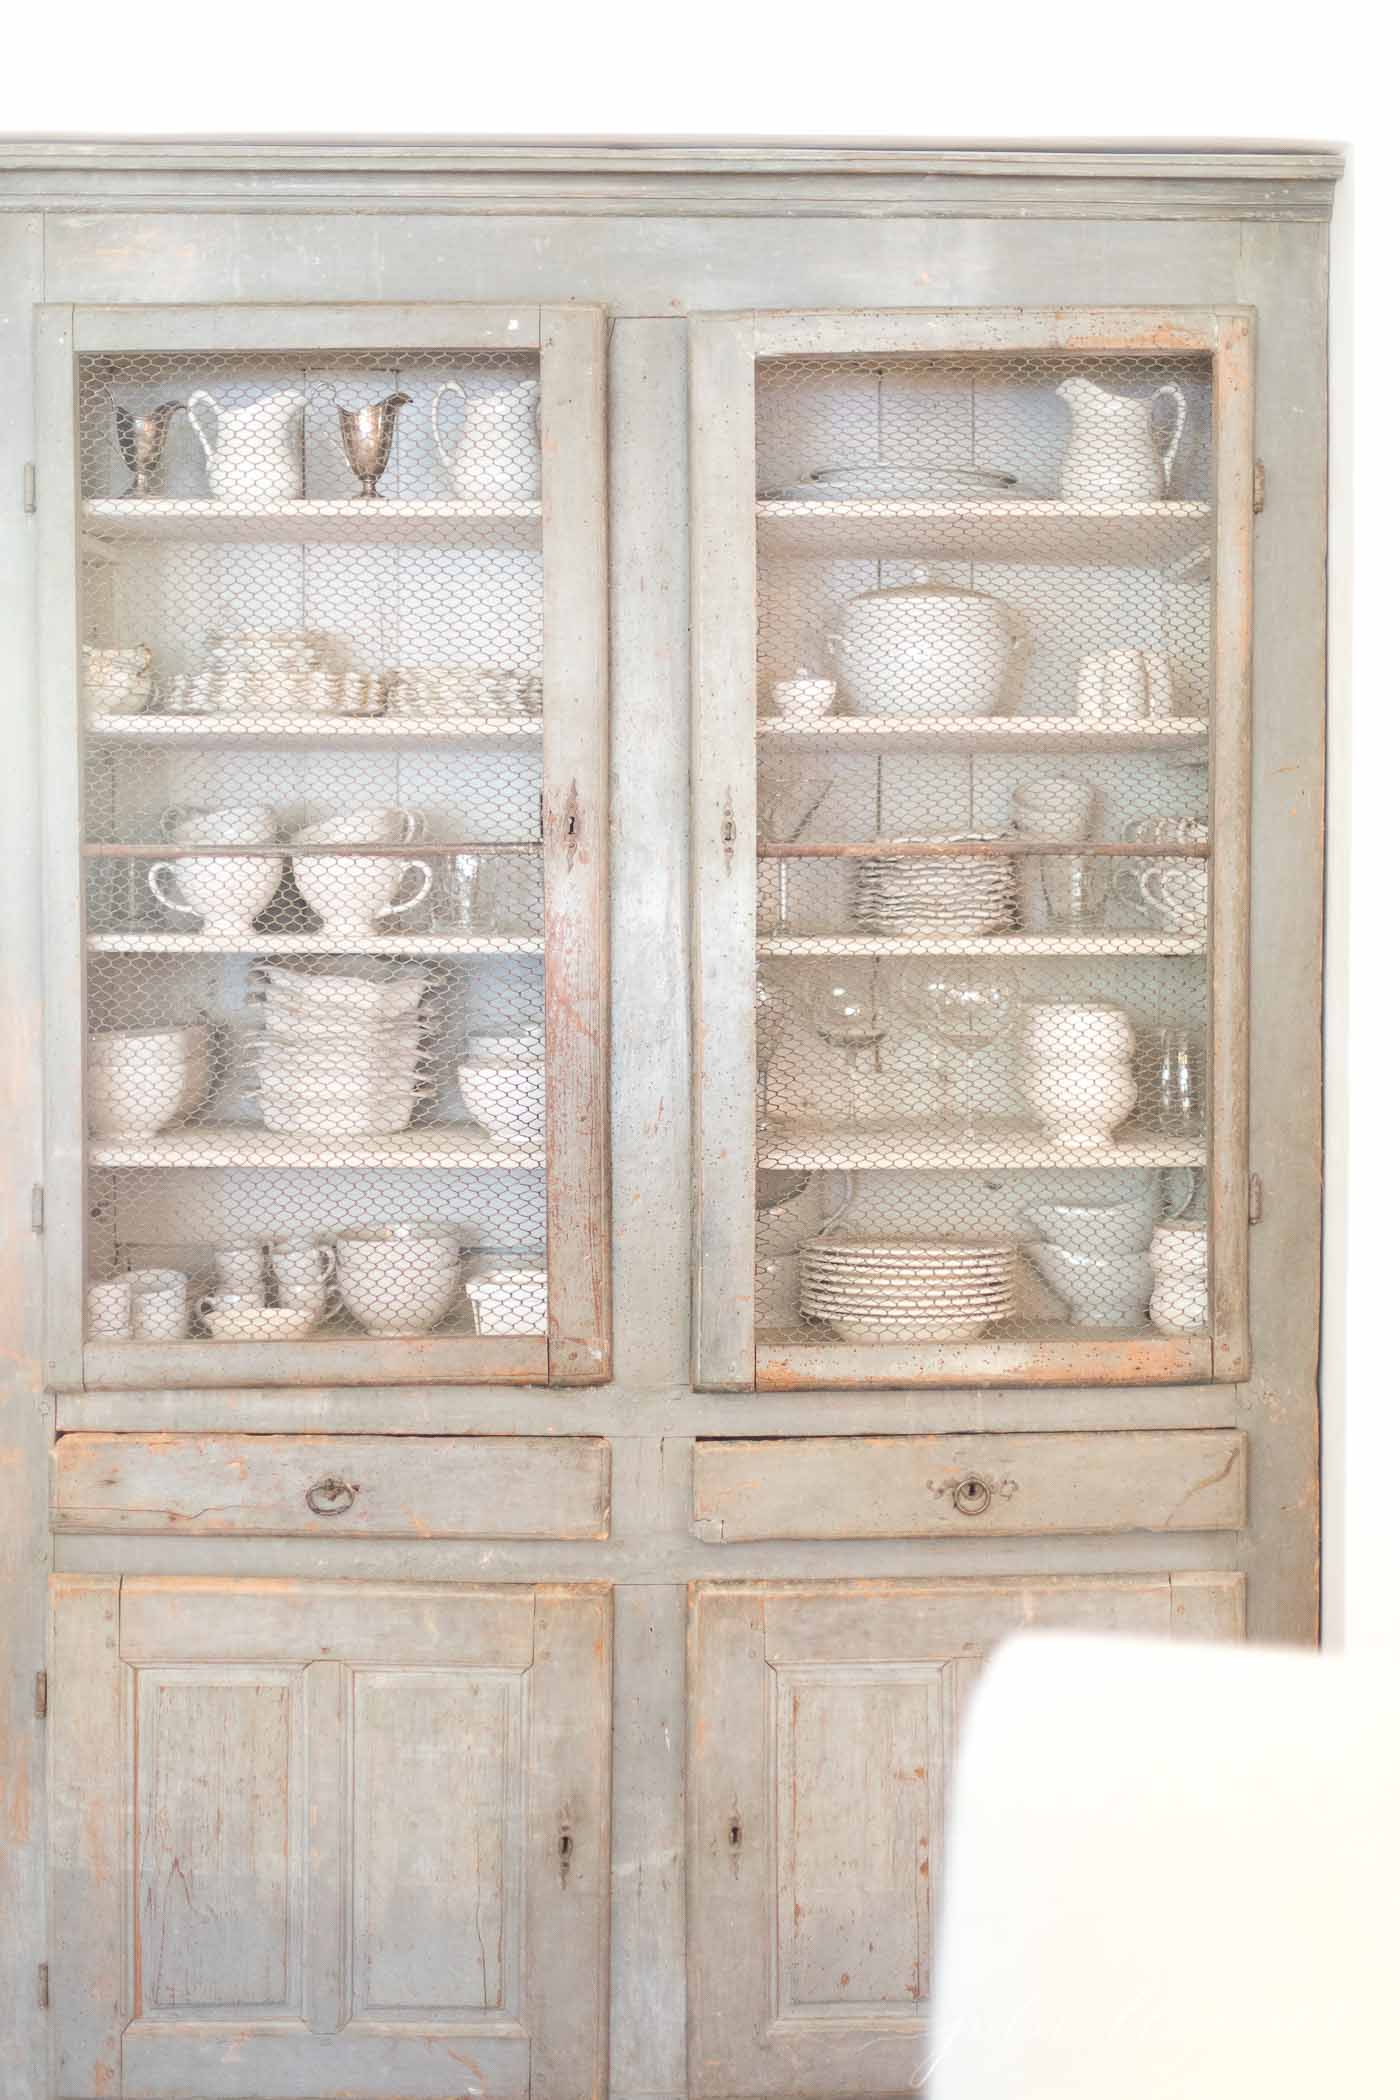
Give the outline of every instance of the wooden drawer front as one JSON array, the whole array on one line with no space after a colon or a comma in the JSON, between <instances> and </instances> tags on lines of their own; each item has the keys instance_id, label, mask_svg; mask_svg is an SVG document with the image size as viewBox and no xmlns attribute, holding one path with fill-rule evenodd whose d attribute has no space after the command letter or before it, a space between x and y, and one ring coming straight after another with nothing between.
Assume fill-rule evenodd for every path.
<instances>
[{"instance_id":1,"label":"wooden drawer front","mask_svg":"<svg viewBox=\"0 0 1400 2100\"><path fill-rule=\"evenodd\" d=\"M71 1434L57 1444L53 1522L58 1531L206 1535L603 1539L609 1535L610 1445L600 1438L255 1436Z\"/></svg>"},{"instance_id":2,"label":"wooden drawer front","mask_svg":"<svg viewBox=\"0 0 1400 2100\"><path fill-rule=\"evenodd\" d=\"M942 1536L1228 1530L1242 1527L1246 1518L1245 1437L1224 1430L1123 1433L864 1437L697 1441L694 1451L692 1531L713 1543L768 1539L832 1540Z\"/></svg>"}]
</instances>

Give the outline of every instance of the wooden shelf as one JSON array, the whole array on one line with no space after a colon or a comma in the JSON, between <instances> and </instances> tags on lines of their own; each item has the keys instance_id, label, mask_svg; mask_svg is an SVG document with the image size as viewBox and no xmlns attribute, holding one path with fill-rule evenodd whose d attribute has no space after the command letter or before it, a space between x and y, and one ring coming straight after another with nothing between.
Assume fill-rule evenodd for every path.
<instances>
[{"instance_id":1,"label":"wooden shelf","mask_svg":"<svg viewBox=\"0 0 1400 2100\"><path fill-rule=\"evenodd\" d=\"M83 524L99 544L120 541L155 543L246 543L440 545L476 548L541 545L541 503L486 508L450 501L403 502L390 499L286 500L270 504L223 503L206 500L108 498L83 503Z\"/></svg>"},{"instance_id":2,"label":"wooden shelf","mask_svg":"<svg viewBox=\"0 0 1400 2100\"><path fill-rule=\"evenodd\" d=\"M1204 718L1181 717L1113 726L1087 724L1074 716L987 716L971 717L885 717L829 716L811 723L761 715L756 722L760 749L766 744L777 750L818 751L831 755L873 756L888 751L933 750L998 753L1117 753L1158 752L1179 760L1197 753L1204 764L1209 726Z\"/></svg>"},{"instance_id":3,"label":"wooden shelf","mask_svg":"<svg viewBox=\"0 0 1400 2100\"><path fill-rule=\"evenodd\" d=\"M87 719L86 737L116 746L144 748L175 743L185 748L304 748L315 745L366 744L372 746L469 744L474 749L512 748L542 742L542 726L538 717L505 718L396 716L348 717L329 715L102 715Z\"/></svg>"},{"instance_id":4,"label":"wooden shelf","mask_svg":"<svg viewBox=\"0 0 1400 2100\"><path fill-rule=\"evenodd\" d=\"M760 959L836 956L887 956L944 955L982 957L1173 957L1205 955L1207 947L1206 935L1173 935L1158 931L1125 929L1085 933L1009 933L971 937L932 937L859 935L759 937L756 946Z\"/></svg>"},{"instance_id":5,"label":"wooden shelf","mask_svg":"<svg viewBox=\"0 0 1400 2100\"><path fill-rule=\"evenodd\" d=\"M798 1171L956 1171L961 1172L1205 1166L1206 1150L1204 1138L1173 1138L1132 1130L1106 1145L1089 1150L1076 1150L1053 1143L1038 1126L1023 1122L988 1122L969 1136L955 1130L943 1131L926 1121L845 1128L776 1122L760 1133L757 1164L762 1168Z\"/></svg>"},{"instance_id":6,"label":"wooden shelf","mask_svg":"<svg viewBox=\"0 0 1400 2100\"><path fill-rule=\"evenodd\" d=\"M109 1169L287 1167L331 1170L345 1168L431 1168L457 1171L534 1170L545 1166L544 1147L501 1145L475 1126L455 1125L419 1128L384 1136L336 1137L275 1133L257 1125L190 1126L149 1136L90 1140L87 1153L90 1166Z\"/></svg>"},{"instance_id":7,"label":"wooden shelf","mask_svg":"<svg viewBox=\"0 0 1400 2100\"><path fill-rule=\"evenodd\" d=\"M1129 504L1066 503L1048 498L1016 501L758 501L756 511L760 554L832 560L963 559L1027 564L1162 567L1190 552L1211 531L1211 505L1193 502Z\"/></svg>"},{"instance_id":8,"label":"wooden shelf","mask_svg":"<svg viewBox=\"0 0 1400 2100\"><path fill-rule=\"evenodd\" d=\"M320 954L420 957L478 956L543 956L544 936L441 933L347 936L317 932L228 935L155 931L99 933L87 936L87 951L96 954L231 955L282 956Z\"/></svg>"}]
</instances>

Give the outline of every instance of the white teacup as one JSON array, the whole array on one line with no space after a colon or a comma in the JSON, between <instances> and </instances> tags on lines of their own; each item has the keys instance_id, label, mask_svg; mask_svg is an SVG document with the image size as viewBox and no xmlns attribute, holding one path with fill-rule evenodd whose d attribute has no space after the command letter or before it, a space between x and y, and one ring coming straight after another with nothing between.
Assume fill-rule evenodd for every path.
<instances>
[{"instance_id":1,"label":"white teacup","mask_svg":"<svg viewBox=\"0 0 1400 2100\"><path fill-rule=\"evenodd\" d=\"M1204 1223L1184 1221L1169 1221L1158 1225L1152 1234L1150 1251L1153 1268L1159 1279L1179 1277L1193 1282L1205 1280L1208 1260L1208 1237Z\"/></svg>"},{"instance_id":2,"label":"white teacup","mask_svg":"<svg viewBox=\"0 0 1400 2100\"><path fill-rule=\"evenodd\" d=\"M157 900L171 910L201 918L206 932L234 935L246 934L277 892L284 864L280 855L238 857L192 856L175 862L159 862L150 868L147 881ZM167 895L158 881L162 874L178 885L181 896Z\"/></svg>"},{"instance_id":3,"label":"white teacup","mask_svg":"<svg viewBox=\"0 0 1400 2100\"><path fill-rule=\"evenodd\" d=\"M184 1057L154 1051L146 1055L127 1054L89 1060L87 1079L87 1108L90 1131L98 1137L152 1136L188 1112L188 1079Z\"/></svg>"},{"instance_id":4,"label":"white teacup","mask_svg":"<svg viewBox=\"0 0 1400 2100\"><path fill-rule=\"evenodd\" d=\"M126 1339L132 1335L132 1294L130 1277L124 1276L88 1287L86 1300L88 1336L93 1339Z\"/></svg>"},{"instance_id":5,"label":"white teacup","mask_svg":"<svg viewBox=\"0 0 1400 2100\"><path fill-rule=\"evenodd\" d=\"M330 1245L313 1239L286 1236L276 1239L270 1245L270 1257L280 1296L285 1300L287 1291L314 1288L324 1289L334 1272L335 1256Z\"/></svg>"},{"instance_id":6,"label":"white teacup","mask_svg":"<svg viewBox=\"0 0 1400 2100\"><path fill-rule=\"evenodd\" d=\"M261 1303L265 1295L264 1268L265 1248L261 1241L249 1240L215 1250L214 1261L220 1291L253 1294Z\"/></svg>"},{"instance_id":7,"label":"white teacup","mask_svg":"<svg viewBox=\"0 0 1400 2100\"><path fill-rule=\"evenodd\" d=\"M428 863L419 860L403 861L375 856L329 857L298 855L292 860L293 878L303 899L322 920L324 931L352 935L372 933L376 918L406 912L422 901L431 887L434 873ZM395 895L406 877L416 871L420 878L419 886L410 896L395 901Z\"/></svg>"},{"instance_id":8,"label":"white teacup","mask_svg":"<svg viewBox=\"0 0 1400 2100\"><path fill-rule=\"evenodd\" d=\"M313 1285L279 1286L279 1303L282 1307L293 1308L310 1315L317 1323L339 1311L343 1303L339 1290L329 1289L323 1284L318 1283Z\"/></svg>"},{"instance_id":9,"label":"white teacup","mask_svg":"<svg viewBox=\"0 0 1400 2100\"><path fill-rule=\"evenodd\" d=\"M799 676L792 679L776 682L771 689L771 699L774 712L782 718L819 719L831 712L836 699L837 685L834 679L811 676Z\"/></svg>"},{"instance_id":10,"label":"white teacup","mask_svg":"<svg viewBox=\"0 0 1400 2100\"><path fill-rule=\"evenodd\" d=\"M265 1303L265 1294L260 1284L255 1288L221 1287L201 1297L194 1307L196 1317L207 1325L211 1325L214 1315L228 1313L235 1309L253 1310L261 1308Z\"/></svg>"},{"instance_id":11,"label":"white teacup","mask_svg":"<svg viewBox=\"0 0 1400 2100\"><path fill-rule=\"evenodd\" d=\"M1207 865L1200 860L1148 866L1137 877L1137 885L1144 906L1165 930L1184 933L1205 931L1209 905L1209 879Z\"/></svg>"},{"instance_id":12,"label":"white teacup","mask_svg":"<svg viewBox=\"0 0 1400 2100\"><path fill-rule=\"evenodd\" d=\"M1147 717L1150 710L1150 690L1147 652L1136 648L1119 648L1085 654L1081 662L1076 709L1082 718L1110 723L1125 723Z\"/></svg>"},{"instance_id":13,"label":"white teacup","mask_svg":"<svg viewBox=\"0 0 1400 2100\"><path fill-rule=\"evenodd\" d=\"M371 806L349 810L298 830L292 837L293 845L368 844L401 845L412 843L422 835L424 822L421 813L392 806Z\"/></svg>"}]
</instances>

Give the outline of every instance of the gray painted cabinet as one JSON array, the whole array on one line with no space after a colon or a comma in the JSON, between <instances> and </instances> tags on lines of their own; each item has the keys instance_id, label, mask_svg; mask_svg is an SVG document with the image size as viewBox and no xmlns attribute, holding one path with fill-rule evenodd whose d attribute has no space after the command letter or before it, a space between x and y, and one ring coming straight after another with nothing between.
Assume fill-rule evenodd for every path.
<instances>
[{"instance_id":1,"label":"gray painted cabinet","mask_svg":"<svg viewBox=\"0 0 1400 2100\"><path fill-rule=\"evenodd\" d=\"M0 1850L0 2055L14 2100L755 2100L873 2100L915 2084L929 2049L941 1837L963 1708L986 1653L1028 1623L1206 1638L1315 1638L1328 219L1336 161L1324 152L950 152L918 147L295 145L0 146L0 605L4 612L0 988L4 992L0 1698L10 1746ZM1184 1038L1190 1116L1080 1114L1061 1062L1040 1095L1015 1033L938 1032L926 980L942 972L970 1013L1116 1009L1147 1030ZM1014 687L890 706L852 658L856 602L909 591L1016 630ZM1205 1244L1209 1289L1152 1312L1136 1247L1127 1309L1025 1249L1069 1201L1103 1212L1128 1192L1147 1224ZM1147 496L1065 489L1069 381L1127 400L1172 473ZM88 1284L176 1269L205 1301L255 1264L262 1289L328 1323L299 1337L230 1300L128 1337ZM120 1127L119 1033L178 1028L213 1046L204 1090ZM352 1005L423 976L344 1090L327 1084L319 980ZM114 413L205 397L171 424L161 493L129 498ZM357 496L334 416L407 393L378 498ZM978 1246L909 1278L909 1240ZM208 866L278 862L266 900ZM876 478L831 499L811 477L845 465ZM462 1248L469 1288L433 1323Z\"/></svg>"}]
</instances>

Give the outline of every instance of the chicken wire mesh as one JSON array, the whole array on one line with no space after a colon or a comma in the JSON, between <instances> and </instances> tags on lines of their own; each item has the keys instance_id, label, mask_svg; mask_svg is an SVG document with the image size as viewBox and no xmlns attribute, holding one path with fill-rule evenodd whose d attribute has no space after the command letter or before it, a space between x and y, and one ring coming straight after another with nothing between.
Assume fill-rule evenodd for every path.
<instances>
[{"instance_id":1,"label":"chicken wire mesh","mask_svg":"<svg viewBox=\"0 0 1400 2100\"><path fill-rule=\"evenodd\" d=\"M771 360L758 370L758 1181L756 1323L763 1336L811 1343L1017 1339L1052 1333L1195 1333L1208 1328L1209 792L1212 484L1209 359L1008 357Z\"/></svg>"},{"instance_id":2,"label":"chicken wire mesh","mask_svg":"<svg viewBox=\"0 0 1400 2100\"><path fill-rule=\"evenodd\" d=\"M537 359L494 354L377 352L326 357L131 355L80 360L89 1266L90 1338L272 1340L427 1331L538 1336L546 1329L541 801L542 633Z\"/></svg>"}]
</instances>

